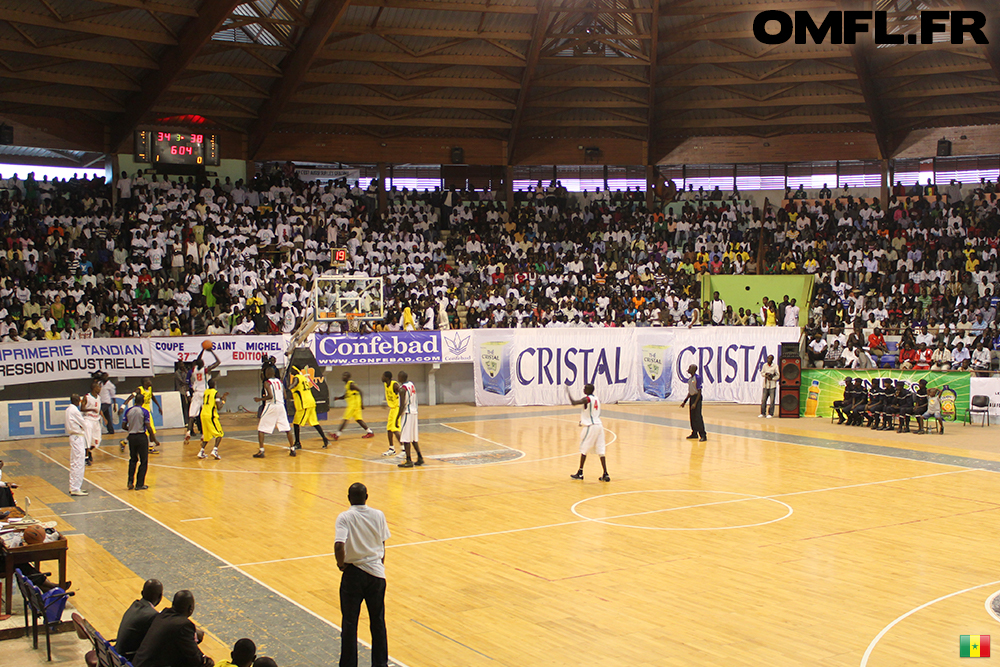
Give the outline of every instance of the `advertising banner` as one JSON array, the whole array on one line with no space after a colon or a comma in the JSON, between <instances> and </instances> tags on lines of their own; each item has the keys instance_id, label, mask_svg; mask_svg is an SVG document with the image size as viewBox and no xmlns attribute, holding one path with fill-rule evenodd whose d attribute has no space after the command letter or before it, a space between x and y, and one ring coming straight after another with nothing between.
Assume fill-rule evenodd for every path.
<instances>
[{"instance_id":1,"label":"advertising banner","mask_svg":"<svg viewBox=\"0 0 1000 667\"><path fill-rule=\"evenodd\" d=\"M0 402L0 440L57 437L65 437L65 409L70 404L68 398ZM163 413L153 404L153 423L158 428L175 428L184 426L185 419L182 413L180 394L176 391L155 394L163 406ZM113 440L106 437L104 445L117 444L117 439ZM120 432L119 424L115 424L116 433L126 434ZM121 406L123 402L119 397L116 402Z\"/></svg>"},{"instance_id":2,"label":"advertising banner","mask_svg":"<svg viewBox=\"0 0 1000 667\"><path fill-rule=\"evenodd\" d=\"M60 380L87 378L96 371L107 371L112 377L130 377L152 375L152 367L149 340L136 338L98 339L5 343L0 346L0 386L6 386Z\"/></svg>"},{"instance_id":3,"label":"advertising banner","mask_svg":"<svg viewBox=\"0 0 1000 667\"><path fill-rule=\"evenodd\" d=\"M968 403L962 404L961 416L964 416L966 407L971 407L971 396L978 395L985 395L989 397L989 412L991 419L996 418L1000 418L1000 377L996 376L988 377L974 377L970 378L970 398ZM977 424L982 417L977 417L975 421Z\"/></svg>"},{"instance_id":4,"label":"advertising banner","mask_svg":"<svg viewBox=\"0 0 1000 667\"><path fill-rule=\"evenodd\" d=\"M575 398L582 396L584 385L590 383L595 385L596 394L607 404L634 399L639 393L642 383L638 371L635 330L594 329L521 329L517 330L485 330L477 333L477 363L474 368L477 405L564 405L568 403L567 386Z\"/></svg>"},{"instance_id":5,"label":"advertising banner","mask_svg":"<svg viewBox=\"0 0 1000 667\"><path fill-rule=\"evenodd\" d=\"M440 334L442 341L442 362L451 363L471 363L475 360L474 347L474 331L465 329L467 330L451 330L441 331Z\"/></svg>"},{"instance_id":6,"label":"advertising banner","mask_svg":"<svg viewBox=\"0 0 1000 667\"><path fill-rule=\"evenodd\" d=\"M698 366L702 374L704 400L745 404L760 403L762 388L762 379L759 372L768 355L774 355L776 362L779 358L781 342L799 342L800 329L796 327L698 327L689 329L664 329L676 333L672 348L675 361L672 382L672 400L682 400L687 392L688 368L693 364Z\"/></svg>"},{"instance_id":7,"label":"advertising banner","mask_svg":"<svg viewBox=\"0 0 1000 667\"><path fill-rule=\"evenodd\" d=\"M920 370L905 371L890 369L857 370L853 369L803 369L800 397L800 415L830 418L833 413L832 402L843 399L844 381L847 377L863 379L869 388L874 380L888 379L906 382L912 390L922 378L927 380L927 387L941 389L942 407L946 419L964 417L965 409L970 403L970 374L966 372L947 372Z\"/></svg>"},{"instance_id":8,"label":"advertising banner","mask_svg":"<svg viewBox=\"0 0 1000 667\"><path fill-rule=\"evenodd\" d=\"M308 182L316 180L323 181L329 181L341 179L347 179L348 182L355 183L360 179L360 169L316 169L298 168L295 172L298 179L304 182Z\"/></svg>"},{"instance_id":9,"label":"advertising banner","mask_svg":"<svg viewBox=\"0 0 1000 667\"><path fill-rule=\"evenodd\" d=\"M326 366L349 365L370 365L400 363L440 363L442 359L441 331L421 331L419 332L385 332L365 335L351 334L316 335L314 339L315 343L315 356L319 365Z\"/></svg>"},{"instance_id":10,"label":"advertising banner","mask_svg":"<svg viewBox=\"0 0 1000 667\"><path fill-rule=\"evenodd\" d=\"M219 335L211 336L155 337L148 339L154 366L161 371L172 369L177 361L191 362L203 351L202 344L206 339L212 341L214 345L213 351L221 362L221 368L234 370L260 368L263 355L274 356L279 367L283 367L285 363L285 351L290 337L283 335ZM211 360L210 354L202 358Z\"/></svg>"}]
</instances>

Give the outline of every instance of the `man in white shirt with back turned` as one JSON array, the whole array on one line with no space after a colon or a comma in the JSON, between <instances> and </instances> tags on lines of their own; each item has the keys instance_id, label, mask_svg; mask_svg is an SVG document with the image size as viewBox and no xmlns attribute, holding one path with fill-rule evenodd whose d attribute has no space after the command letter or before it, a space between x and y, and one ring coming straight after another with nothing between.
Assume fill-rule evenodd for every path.
<instances>
[{"instance_id":1,"label":"man in white shirt with back turned","mask_svg":"<svg viewBox=\"0 0 1000 667\"><path fill-rule=\"evenodd\" d=\"M337 517L335 527L335 554L338 567L343 573L340 589L340 604L342 612L341 649L339 667L358 667L357 634L361 603L365 602L370 619L372 667L388 667L388 655L384 603L386 586L384 562L385 558L385 542L390 536L385 516L382 511L366 506L368 496L365 484L353 483L347 493L352 507Z\"/></svg>"}]
</instances>

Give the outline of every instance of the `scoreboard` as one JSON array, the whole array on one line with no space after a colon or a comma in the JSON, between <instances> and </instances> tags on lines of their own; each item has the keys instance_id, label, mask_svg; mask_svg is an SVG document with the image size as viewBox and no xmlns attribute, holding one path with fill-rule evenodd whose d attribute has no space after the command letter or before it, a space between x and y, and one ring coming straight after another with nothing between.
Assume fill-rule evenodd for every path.
<instances>
[{"instance_id":1,"label":"scoreboard","mask_svg":"<svg viewBox=\"0 0 1000 667\"><path fill-rule=\"evenodd\" d=\"M190 130L173 130L165 128L136 129L135 138L134 158L136 162L157 165L171 165L218 166L220 162L218 141L216 135Z\"/></svg>"}]
</instances>

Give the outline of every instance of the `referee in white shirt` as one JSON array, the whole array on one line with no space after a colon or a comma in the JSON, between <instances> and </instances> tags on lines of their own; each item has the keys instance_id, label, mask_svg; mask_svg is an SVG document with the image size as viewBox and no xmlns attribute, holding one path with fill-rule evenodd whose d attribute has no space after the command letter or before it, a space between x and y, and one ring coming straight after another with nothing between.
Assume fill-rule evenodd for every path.
<instances>
[{"instance_id":1,"label":"referee in white shirt","mask_svg":"<svg viewBox=\"0 0 1000 667\"><path fill-rule=\"evenodd\" d=\"M384 563L385 555L385 542L390 536L384 513L366 505L368 496L365 484L353 483L347 492L351 508L337 516L335 536L335 554L338 566L343 573L340 589L340 599L342 618L340 667L358 667L357 634L361 603L365 601L370 619L372 667L388 667L388 655L384 608L386 584Z\"/></svg>"}]
</instances>

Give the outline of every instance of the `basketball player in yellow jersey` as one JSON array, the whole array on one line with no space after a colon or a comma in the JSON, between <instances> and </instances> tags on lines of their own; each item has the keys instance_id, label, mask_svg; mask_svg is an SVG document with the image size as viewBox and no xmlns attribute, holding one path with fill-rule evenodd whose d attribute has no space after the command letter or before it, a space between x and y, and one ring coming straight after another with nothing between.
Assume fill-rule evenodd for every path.
<instances>
[{"instance_id":1,"label":"basketball player in yellow jersey","mask_svg":"<svg viewBox=\"0 0 1000 667\"><path fill-rule=\"evenodd\" d=\"M399 441L400 428L398 424L399 408L399 384L393 380L392 374L389 370L383 373L382 380L385 386L385 394L386 402L389 408L389 413L387 423L387 432L389 447L387 451L383 453L383 456L396 456L396 451L394 445L394 433L395 435L395 440Z\"/></svg>"},{"instance_id":2,"label":"basketball player in yellow jersey","mask_svg":"<svg viewBox=\"0 0 1000 667\"><path fill-rule=\"evenodd\" d=\"M346 402L346 406L342 421L338 429L333 435L334 440L339 440L340 434L342 430L348 421L356 421L366 432L363 438L373 438L374 434L365 422L362 415L363 407L363 399L362 392L352 380L350 372L343 372L342 379L345 384L344 394L333 399L338 400L344 399Z\"/></svg>"},{"instance_id":3,"label":"basketball player in yellow jersey","mask_svg":"<svg viewBox=\"0 0 1000 667\"><path fill-rule=\"evenodd\" d=\"M141 407L145 408L152 416L152 404L155 403L159 409L162 415L163 411L162 406L158 398L154 396L152 386L152 378L147 377L143 379L143 384L137 390L137 395L141 400ZM156 436L156 431L152 419L150 419L149 430L148 434L152 442L157 446L161 445ZM150 453L160 453L154 448L150 448Z\"/></svg>"},{"instance_id":4,"label":"basketball player in yellow jersey","mask_svg":"<svg viewBox=\"0 0 1000 667\"><path fill-rule=\"evenodd\" d=\"M323 441L322 448L327 448L329 443L325 434L319 424L316 412L316 401L312 391L313 384L308 374L300 371L292 377L291 388L293 396L295 413L293 421L294 443L290 451L290 455L294 456L297 449L301 449L300 436L300 426L306 425L315 427Z\"/></svg>"},{"instance_id":5,"label":"basketball player in yellow jersey","mask_svg":"<svg viewBox=\"0 0 1000 667\"><path fill-rule=\"evenodd\" d=\"M205 450L208 443L214 438L215 444L211 453L215 460L221 460L219 453L219 446L224 435L219 418L219 408L224 405L228 392L219 397L216 386L216 381L212 379L207 382L208 387L204 392L200 415L202 430L202 446L198 455L198 459L206 459Z\"/></svg>"}]
</instances>

